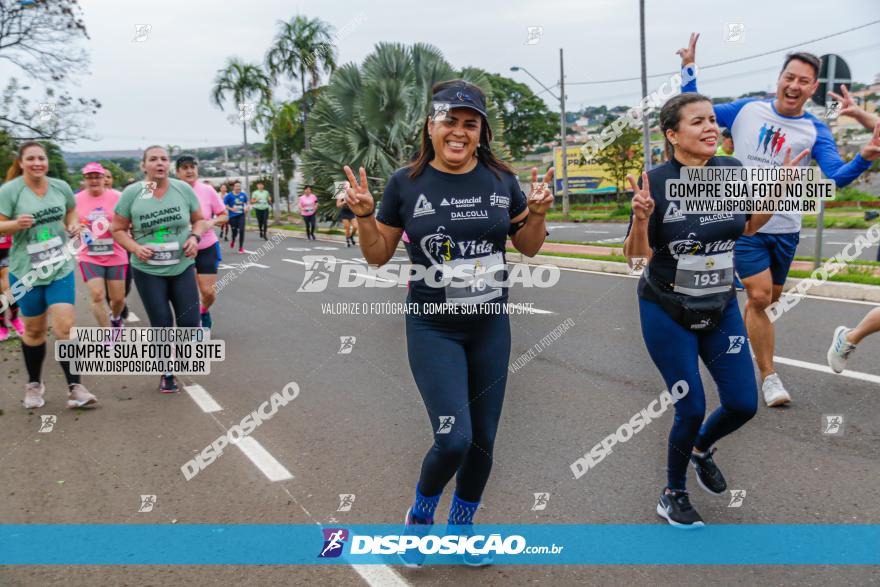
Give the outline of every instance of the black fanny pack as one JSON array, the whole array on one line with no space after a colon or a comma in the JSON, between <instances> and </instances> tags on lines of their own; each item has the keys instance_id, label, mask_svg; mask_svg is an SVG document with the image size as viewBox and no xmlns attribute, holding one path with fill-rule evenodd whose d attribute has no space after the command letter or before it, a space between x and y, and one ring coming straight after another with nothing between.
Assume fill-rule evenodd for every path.
<instances>
[{"instance_id":1,"label":"black fanny pack","mask_svg":"<svg viewBox=\"0 0 880 587\"><path fill-rule=\"evenodd\" d=\"M643 276L652 295L671 318L688 330L701 332L715 330L719 326L726 307L735 292L732 287L729 292L720 293L703 296L691 296L664 289L651 278L647 269Z\"/></svg>"}]
</instances>

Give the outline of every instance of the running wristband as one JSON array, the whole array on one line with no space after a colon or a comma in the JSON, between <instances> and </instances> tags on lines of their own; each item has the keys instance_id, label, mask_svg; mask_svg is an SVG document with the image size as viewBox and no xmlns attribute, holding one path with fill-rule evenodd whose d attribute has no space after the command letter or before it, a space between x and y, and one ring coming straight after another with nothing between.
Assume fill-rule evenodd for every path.
<instances>
[{"instance_id":1,"label":"running wristband","mask_svg":"<svg viewBox=\"0 0 880 587\"><path fill-rule=\"evenodd\" d=\"M188 237L186 238L192 237L196 238L197 242L199 244L201 239L200 236L195 234L196 233L190 233Z\"/></svg>"},{"instance_id":2,"label":"running wristband","mask_svg":"<svg viewBox=\"0 0 880 587\"><path fill-rule=\"evenodd\" d=\"M375 212L375 204L373 208L368 214L364 215L359 215L355 214L356 217L361 218L366 218L372 216Z\"/></svg>"}]
</instances>

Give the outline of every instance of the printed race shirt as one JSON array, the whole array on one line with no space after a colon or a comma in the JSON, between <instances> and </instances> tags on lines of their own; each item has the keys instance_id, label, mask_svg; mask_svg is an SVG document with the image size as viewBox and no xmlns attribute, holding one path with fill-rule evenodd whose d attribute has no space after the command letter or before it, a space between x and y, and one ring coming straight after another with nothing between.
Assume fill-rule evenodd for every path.
<instances>
[{"instance_id":1,"label":"printed race shirt","mask_svg":"<svg viewBox=\"0 0 880 587\"><path fill-rule=\"evenodd\" d=\"M656 204L648 223L648 236L653 255L638 284L638 296L657 302L656 296L645 280L650 279L661 291L672 292L677 295L703 297L713 295L728 296L733 294L734 253L735 243L744 231L748 215L727 213L711 214L682 214L678 202L666 200L666 180L679 179L682 166L677 160L673 159L647 172L651 194ZM726 157L712 157L706 166L742 166L737 159ZM626 235L632 228L632 215Z\"/></svg>"},{"instance_id":2,"label":"printed race shirt","mask_svg":"<svg viewBox=\"0 0 880 587\"><path fill-rule=\"evenodd\" d=\"M136 242L153 250L153 257L146 262L142 261L135 255L131 255L131 266L146 273L161 276L177 276L194 263L194 259L183 255L183 245L189 235L191 213L200 210L200 204L193 189L186 183L180 180L169 179L169 186L162 198L155 198L142 181L134 183L124 190L114 212L131 220L132 226L132 233Z\"/></svg>"},{"instance_id":3,"label":"printed race shirt","mask_svg":"<svg viewBox=\"0 0 880 587\"><path fill-rule=\"evenodd\" d=\"M464 305L507 301L507 289L502 284L507 275L504 269L506 239L511 229L511 220L526 209L526 198L515 176L502 173L498 177L480 162L475 169L465 174L444 173L428 165L419 177L408 178L409 169L403 168L394 173L388 181L377 216L378 220L387 225L404 229L410 240L408 250L412 264L428 268L428 277L411 281L409 301L415 303L445 303ZM439 272L444 266L466 277L444 286Z\"/></svg>"},{"instance_id":4,"label":"printed race shirt","mask_svg":"<svg viewBox=\"0 0 880 587\"><path fill-rule=\"evenodd\" d=\"M33 284L37 286L46 285L66 276L74 269L74 256L64 254L68 238L64 222L65 214L76 206L73 191L66 182L53 178L48 178L49 186L45 195L40 197L27 187L21 176L0 186L0 214L12 220L25 213L34 216L34 224L31 228L15 232L9 258L10 272L19 279L34 269L40 269Z\"/></svg>"},{"instance_id":5,"label":"printed race shirt","mask_svg":"<svg viewBox=\"0 0 880 587\"><path fill-rule=\"evenodd\" d=\"M86 246L80 254L80 261L97 264L103 266L114 266L128 264L128 255L124 248L113 239L110 229L113 217L113 211L119 200L121 194L114 190L106 190L96 197L85 190L80 192L75 195L80 223L83 231L90 231L96 221L103 218L107 225L107 230L102 234L90 234L91 238L86 240Z\"/></svg>"},{"instance_id":6,"label":"printed race shirt","mask_svg":"<svg viewBox=\"0 0 880 587\"><path fill-rule=\"evenodd\" d=\"M736 154L743 165L751 167L780 167L790 146L793 158L804 150L809 150L811 154L800 161L800 166L809 166L814 159L826 177L835 181L837 188L842 188L850 183L871 166L871 162L864 159L859 153L847 163L840 156L833 136L827 125L808 112L796 117L790 117L779 114L774 107L775 98L743 98L732 102L713 105L718 125L730 129ZM802 218L801 213L776 213L758 232L772 234L796 233L800 231ZM683 70L683 79L691 79L682 88L682 92L697 92L697 85L693 70Z\"/></svg>"}]
</instances>

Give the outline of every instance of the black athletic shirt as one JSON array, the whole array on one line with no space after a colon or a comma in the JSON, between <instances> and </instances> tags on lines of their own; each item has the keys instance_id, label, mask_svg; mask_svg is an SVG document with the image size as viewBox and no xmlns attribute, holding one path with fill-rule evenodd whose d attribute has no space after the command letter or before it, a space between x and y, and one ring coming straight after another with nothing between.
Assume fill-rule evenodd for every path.
<instances>
[{"instance_id":1,"label":"black athletic shirt","mask_svg":"<svg viewBox=\"0 0 880 587\"><path fill-rule=\"evenodd\" d=\"M653 255L638 284L638 296L657 302L656 296L646 282L649 278L663 291L673 291L679 255L683 254L698 255L712 255L734 250L735 242L744 232L749 215L725 213L711 214L682 214L677 203L666 200L666 180L678 179L683 165L674 158L648 172L651 195L656 204L648 223L648 236ZM743 166L737 159L730 157L711 157L706 166ZM631 213L627 236L631 231L633 218ZM733 295L732 284L729 291L721 295Z\"/></svg>"},{"instance_id":2,"label":"black athletic shirt","mask_svg":"<svg viewBox=\"0 0 880 587\"><path fill-rule=\"evenodd\" d=\"M444 173L428 165L417 178L409 178L409 168L398 169L389 179L377 214L377 220L389 226L404 229L410 239L409 254L412 264L428 268L446 265L454 266L479 261L479 268L505 262L505 246L508 235L514 233L510 220L527 208L526 198L515 175L500 172L498 177L485 165L479 163L472 171L462 174ZM506 302L507 287L466 288L434 287L420 279L410 281L409 301L415 303L435 303L454 302L471 305L487 302ZM505 277L498 276L496 281L501 282Z\"/></svg>"}]
</instances>

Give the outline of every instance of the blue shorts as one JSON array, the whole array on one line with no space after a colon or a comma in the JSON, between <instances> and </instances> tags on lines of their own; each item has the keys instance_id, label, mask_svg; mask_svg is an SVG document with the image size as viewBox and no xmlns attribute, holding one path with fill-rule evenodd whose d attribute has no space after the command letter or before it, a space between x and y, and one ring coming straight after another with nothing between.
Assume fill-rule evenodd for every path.
<instances>
[{"instance_id":1,"label":"blue shorts","mask_svg":"<svg viewBox=\"0 0 880 587\"><path fill-rule=\"evenodd\" d=\"M64 303L73 305L75 301L75 282L74 273L72 270L64 277L42 286L34 286L17 301L22 315L26 317L35 317L44 314L51 305ZM16 276L10 273L10 286L12 287L19 281Z\"/></svg>"},{"instance_id":2,"label":"blue shorts","mask_svg":"<svg viewBox=\"0 0 880 587\"><path fill-rule=\"evenodd\" d=\"M750 236L742 236L736 241L735 250L735 266L737 274L743 279L756 275L769 268L771 270L772 282L776 285L784 285L799 242L799 233L771 234L757 233Z\"/></svg>"}]
</instances>

